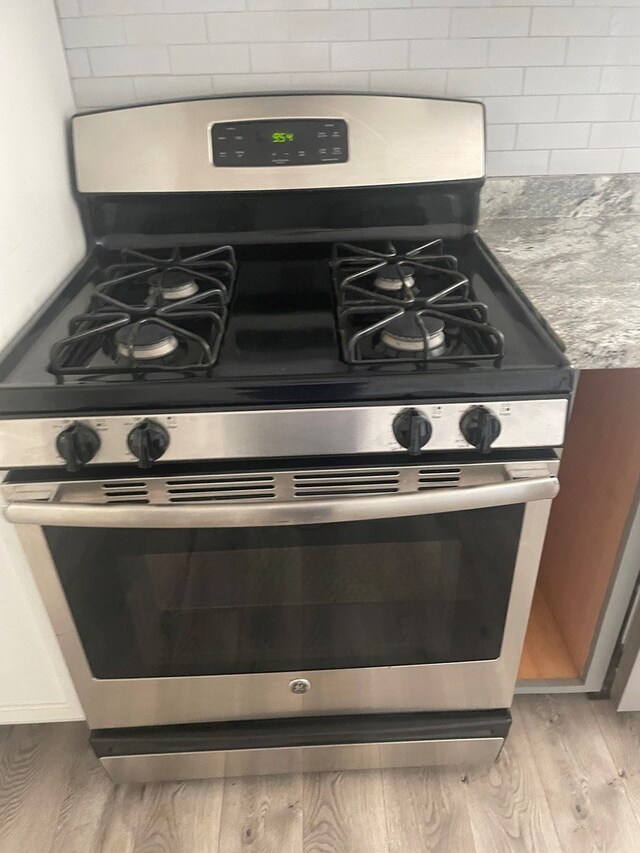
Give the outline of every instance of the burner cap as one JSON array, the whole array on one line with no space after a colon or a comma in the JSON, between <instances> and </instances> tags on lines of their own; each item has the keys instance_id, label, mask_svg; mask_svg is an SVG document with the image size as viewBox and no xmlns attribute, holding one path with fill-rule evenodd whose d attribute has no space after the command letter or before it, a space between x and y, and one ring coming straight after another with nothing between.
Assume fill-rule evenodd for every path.
<instances>
[{"instance_id":1,"label":"burner cap","mask_svg":"<svg viewBox=\"0 0 640 853\"><path fill-rule=\"evenodd\" d=\"M384 291L400 291L404 285L410 287L414 287L415 283L414 272L414 268L404 263L389 263L377 269L374 281L374 286L378 289Z\"/></svg>"},{"instance_id":2,"label":"burner cap","mask_svg":"<svg viewBox=\"0 0 640 853\"><path fill-rule=\"evenodd\" d=\"M131 344L133 357L137 360L150 360L162 358L174 352L178 346L178 339L170 330L158 324L150 322L139 326L134 331L131 324L122 327L116 331L115 336L118 355L126 358L130 356L129 344Z\"/></svg>"},{"instance_id":3,"label":"burner cap","mask_svg":"<svg viewBox=\"0 0 640 853\"><path fill-rule=\"evenodd\" d=\"M398 351L415 352L424 352L425 341L422 323L427 330L427 345L429 352L433 355L441 354L445 344L444 322L438 319L423 316L421 325L420 319L414 311L407 311L402 315L385 326L380 335L380 341L390 348Z\"/></svg>"},{"instance_id":4,"label":"burner cap","mask_svg":"<svg viewBox=\"0 0 640 853\"><path fill-rule=\"evenodd\" d=\"M193 275L182 270L169 269L165 271L152 274L149 278L150 285L158 286L165 300L178 300L187 298L196 294L199 289Z\"/></svg>"}]
</instances>

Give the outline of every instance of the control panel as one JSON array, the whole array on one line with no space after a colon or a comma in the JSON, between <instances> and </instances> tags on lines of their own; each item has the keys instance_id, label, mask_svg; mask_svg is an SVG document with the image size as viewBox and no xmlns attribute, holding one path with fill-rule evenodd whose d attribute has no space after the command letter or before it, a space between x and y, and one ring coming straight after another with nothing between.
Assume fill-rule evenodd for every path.
<instances>
[{"instance_id":1,"label":"control panel","mask_svg":"<svg viewBox=\"0 0 640 853\"><path fill-rule=\"evenodd\" d=\"M309 165L325 163L345 163L348 159L348 132L346 122L342 119L289 119L275 120L269 119L219 123L214 123L211 128L212 153L214 166L231 167L252 167Z\"/></svg>"},{"instance_id":2,"label":"control panel","mask_svg":"<svg viewBox=\"0 0 640 853\"><path fill-rule=\"evenodd\" d=\"M409 408L396 405L232 411L217 411L115 415L81 418L21 418L0 420L0 468L65 465L73 473L85 465L133 463L145 469L160 461L231 459L262 457L297 457L409 452L411 456L423 451L466 451L475 449L485 453L492 449L556 447L562 445L568 410L567 398L550 399L508 400L471 404L467 402L419 403Z\"/></svg>"}]
</instances>

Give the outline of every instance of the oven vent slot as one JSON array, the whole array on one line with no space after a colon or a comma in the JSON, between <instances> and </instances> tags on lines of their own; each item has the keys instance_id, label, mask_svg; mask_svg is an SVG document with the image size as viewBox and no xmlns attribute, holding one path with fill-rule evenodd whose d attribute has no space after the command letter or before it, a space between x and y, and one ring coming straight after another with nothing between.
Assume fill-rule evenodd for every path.
<instances>
[{"instance_id":1,"label":"oven vent slot","mask_svg":"<svg viewBox=\"0 0 640 853\"><path fill-rule=\"evenodd\" d=\"M146 481L128 481L119 481L105 482L101 484L101 489L103 497L105 503L112 504L138 504L142 503L146 504L150 502L148 487Z\"/></svg>"},{"instance_id":2,"label":"oven vent slot","mask_svg":"<svg viewBox=\"0 0 640 853\"><path fill-rule=\"evenodd\" d=\"M315 498L347 496L351 495L360 496L397 493L400 489L400 472L396 470L383 469L377 470L356 469L308 473L297 473L293 475L292 481L294 498Z\"/></svg>"},{"instance_id":3,"label":"oven vent slot","mask_svg":"<svg viewBox=\"0 0 640 853\"><path fill-rule=\"evenodd\" d=\"M434 469L435 468L424 469L418 470L418 491L422 491L434 489L453 488L459 486L461 477L461 469L455 467Z\"/></svg>"},{"instance_id":4,"label":"oven vent slot","mask_svg":"<svg viewBox=\"0 0 640 853\"><path fill-rule=\"evenodd\" d=\"M218 475L204 476L192 479L180 478L171 478L166 481L167 500L171 503L197 503L222 501L265 500L274 499L276 495L276 487L275 478L270 475L252 475Z\"/></svg>"}]
</instances>

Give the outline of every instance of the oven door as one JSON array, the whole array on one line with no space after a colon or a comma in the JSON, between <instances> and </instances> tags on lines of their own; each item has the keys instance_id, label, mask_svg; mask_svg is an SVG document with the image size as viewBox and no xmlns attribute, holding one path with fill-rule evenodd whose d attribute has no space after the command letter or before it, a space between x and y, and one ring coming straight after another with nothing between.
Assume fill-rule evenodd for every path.
<instances>
[{"instance_id":1,"label":"oven door","mask_svg":"<svg viewBox=\"0 0 640 853\"><path fill-rule=\"evenodd\" d=\"M92 729L237 719L312 715L505 708L510 705L551 500L557 490L557 460L525 462L383 468L253 472L228 480L228 475L93 481L5 485L6 516L18 525L27 554ZM264 483L277 482L279 490L259 491Z\"/></svg>"}]
</instances>

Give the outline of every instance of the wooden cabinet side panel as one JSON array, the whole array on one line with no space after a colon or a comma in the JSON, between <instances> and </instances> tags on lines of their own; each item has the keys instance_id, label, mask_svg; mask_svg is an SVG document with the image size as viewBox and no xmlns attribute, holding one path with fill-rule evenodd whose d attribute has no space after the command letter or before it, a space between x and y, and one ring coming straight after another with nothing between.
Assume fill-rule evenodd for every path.
<instances>
[{"instance_id":1,"label":"wooden cabinet side panel","mask_svg":"<svg viewBox=\"0 0 640 853\"><path fill-rule=\"evenodd\" d=\"M560 492L553 505L541 562L539 579L545 598L562 633L568 650L578 670L582 672L587 660L629 515L634 503L640 477L640 369L584 370L580 377L560 468Z\"/></svg>"}]
</instances>

